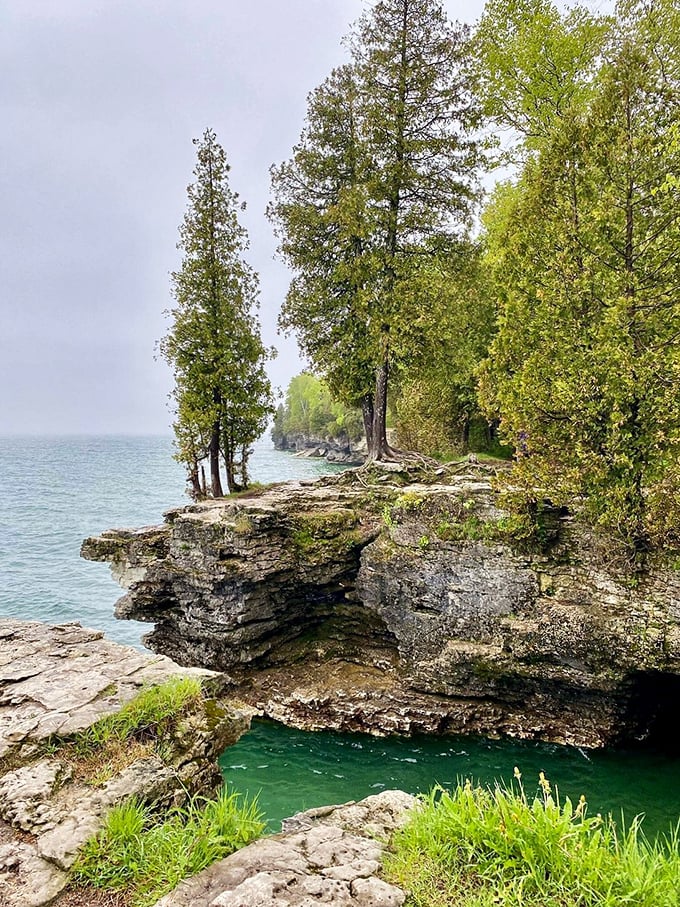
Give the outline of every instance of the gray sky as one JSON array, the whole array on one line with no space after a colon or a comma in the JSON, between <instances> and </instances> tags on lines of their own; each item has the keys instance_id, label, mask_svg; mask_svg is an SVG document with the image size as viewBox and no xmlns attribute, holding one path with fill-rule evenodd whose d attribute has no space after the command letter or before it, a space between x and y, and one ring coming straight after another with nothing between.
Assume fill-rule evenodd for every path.
<instances>
[{"instance_id":1,"label":"gray sky","mask_svg":"<svg viewBox=\"0 0 680 907\"><path fill-rule=\"evenodd\" d=\"M195 151L191 140L211 125L232 164L231 185L249 205L244 221L252 239L249 260L261 277L261 317L265 342L280 349L269 375L281 388L302 367L294 341L276 336L276 317L289 280L284 265L274 260L275 240L264 214L269 192L269 165L287 158L302 129L307 95L345 57L340 42L365 5L359 0L0 0L0 433L167 433L171 420L165 402L172 383L167 367L154 359L154 346L167 327L161 312L170 306L169 272L178 266L177 230L186 206L186 186L192 179ZM471 22L482 12L483 0L447 1L450 16Z\"/></svg>"}]
</instances>

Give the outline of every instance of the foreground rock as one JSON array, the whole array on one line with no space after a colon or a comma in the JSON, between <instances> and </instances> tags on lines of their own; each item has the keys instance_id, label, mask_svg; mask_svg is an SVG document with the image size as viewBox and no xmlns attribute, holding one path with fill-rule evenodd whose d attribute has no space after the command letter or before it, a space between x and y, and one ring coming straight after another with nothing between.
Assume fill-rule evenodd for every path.
<instances>
[{"instance_id":1,"label":"foreground rock","mask_svg":"<svg viewBox=\"0 0 680 907\"><path fill-rule=\"evenodd\" d=\"M387 791L359 802L310 810L285 821L282 834L262 839L235 853L187 881L157 903L157 907L310 907L314 904L351 905L358 907L402 907L406 894L379 877L384 846L393 832L403 825L416 802L414 797L399 791Z\"/></svg>"},{"instance_id":2,"label":"foreground rock","mask_svg":"<svg viewBox=\"0 0 680 907\"><path fill-rule=\"evenodd\" d=\"M460 733L505 734L591 747L675 733L675 703L680 692L680 572L660 567L634 585L612 556L569 515L545 511L536 538L529 540L498 507L487 468L465 463L455 471L442 469L426 477L399 468L375 474L363 470L312 482L287 483L255 495L197 504L167 513L165 525L135 531L113 530L83 544L85 558L108 561L127 593L117 604L117 616L154 623L146 644L184 664L200 664L228 672L239 695L265 715L296 726L388 733Z\"/></svg>"},{"instance_id":3,"label":"foreground rock","mask_svg":"<svg viewBox=\"0 0 680 907\"><path fill-rule=\"evenodd\" d=\"M79 847L99 830L110 808L132 797L161 806L180 803L191 794L212 792L222 781L216 759L225 748L235 742L249 726L249 715L206 698L180 719L164 742L163 758L141 745L119 764L100 765L100 777L80 778L78 765L60 741L82 732L104 717L116 712L142 689L187 674L198 676L209 695L221 699L225 681L213 672L181 668L166 657L144 654L104 639L102 633L71 624L59 626L0 619L0 904L4 907L38 907L51 902L65 886Z\"/></svg>"}]
</instances>

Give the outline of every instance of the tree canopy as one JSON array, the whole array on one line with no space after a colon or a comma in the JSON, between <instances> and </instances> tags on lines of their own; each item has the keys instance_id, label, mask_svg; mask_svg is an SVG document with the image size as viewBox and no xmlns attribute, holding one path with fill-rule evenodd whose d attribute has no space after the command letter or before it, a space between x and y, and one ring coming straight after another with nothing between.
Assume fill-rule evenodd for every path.
<instances>
[{"instance_id":1,"label":"tree canopy","mask_svg":"<svg viewBox=\"0 0 680 907\"><path fill-rule=\"evenodd\" d=\"M304 130L288 161L272 168L273 198L268 210L292 277L280 319L281 328L295 332L302 350L323 382L306 373L294 379L278 416L304 431L333 433L348 414L361 410L371 458L398 456L386 441L387 390L401 438L418 449L463 448L481 411L517 454L508 485L534 503L545 499L583 509L596 526L624 541L629 563L639 567L652 546L680 546L680 10L677 0L621 0L612 15L598 15L578 5L564 12L549 0L490 0L473 33L447 22L440 0L376 0L348 35L349 59L309 95ZM272 402L256 320L257 280L242 257L248 240L239 224L237 196L229 189L224 154L209 129L203 138L180 240L183 267L173 276L174 324L160 348L175 370L178 452L199 488L199 463L210 457L212 493L221 494L219 459L225 462L229 489L245 483L248 445L264 426ZM494 132L500 149L493 162L511 164L511 176L498 183L475 225L480 171Z\"/></svg>"},{"instance_id":2,"label":"tree canopy","mask_svg":"<svg viewBox=\"0 0 680 907\"><path fill-rule=\"evenodd\" d=\"M680 398L677 393L680 370L680 213L677 184L680 162L674 137L680 106L677 35L658 28L661 3L650 6L627 3L604 35L597 68L586 91L574 90L537 141L516 182L500 188L486 214L487 242L500 305L499 329L483 377L488 409L500 416L503 435L519 449L513 482L522 481L530 494L563 503L579 495L595 523L624 540L634 562L638 564L651 544L678 543L680 524ZM567 31L577 19L571 13L561 23Z\"/></svg>"}]
</instances>

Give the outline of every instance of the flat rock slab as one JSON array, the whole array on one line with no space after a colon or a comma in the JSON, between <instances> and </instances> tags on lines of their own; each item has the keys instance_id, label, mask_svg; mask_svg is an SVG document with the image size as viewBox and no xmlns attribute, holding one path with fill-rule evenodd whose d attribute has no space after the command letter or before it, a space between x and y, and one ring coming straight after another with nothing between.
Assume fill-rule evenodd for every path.
<instances>
[{"instance_id":1,"label":"flat rock slab","mask_svg":"<svg viewBox=\"0 0 680 907\"><path fill-rule=\"evenodd\" d=\"M13 842L8 844L0 845L0 904L4 907L40 907L51 902L63 889L67 883L67 875L52 864L40 857L33 845L21 842Z\"/></svg>"},{"instance_id":2,"label":"flat rock slab","mask_svg":"<svg viewBox=\"0 0 680 907\"><path fill-rule=\"evenodd\" d=\"M405 892L381 879L379 875L384 846L391 833L402 825L417 802L415 798L400 791L386 791L359 802L310 810L283 822L283 834L262 839L235 853L183 883L157 903L156 907L312 907L319 904L342 905L349 907L402 907L406 898Z\"/></svg>"},{"instance_id":3,"label":"flat rock slab","mask_svg":"<svg viewBox=\"0 0 680 907\"><path fill-rule=\"evenodd\" d=\"M209 671L182 668L164 656L145 654L105 639L101 632L85 629L76 623L57 626L3 619L0 623L0 907L41 907L52 902L64 888L79 848L98 831L111 807L134 797L146 802L173 804L192 792L208 793L220 779L216 761L220 751L246 731L250 716L229 707L221 708L219 720L196 711L185 717L185 731L168 741L172 751L169 765L150 752L117 771L101 786L87 785L59 755L58 747L46 746L51 735L67 736L83 730L118 710L144 687L160 684L172 677L198 675L214 696L223 688L223 676Z\"/></svg>"},{"instance_id":4,"label":"flat rock slab","mask_svg":"<svg viewBox=\"0 0 680 907\"><path fill-rule=\"evenodd\" d=\"M107 640L101 632L83 628L78 624L53 625L0 618L0 762L16 754L20 757L54 734L65 735L80 732L105 716L119 710L123 704L133 698L144 685L160 683L172 676L195 673L201 676L216 676L210 672L180 668L167 657L142 653Z\"/></svg>"}]
</instances>

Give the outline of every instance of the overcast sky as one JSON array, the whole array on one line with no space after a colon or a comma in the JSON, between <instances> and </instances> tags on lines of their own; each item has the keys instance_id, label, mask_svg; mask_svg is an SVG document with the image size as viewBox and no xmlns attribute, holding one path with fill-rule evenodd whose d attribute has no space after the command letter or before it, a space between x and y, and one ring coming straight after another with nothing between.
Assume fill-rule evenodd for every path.
<instances>
[{"instance_id":1,"label":"overcast sky","mask_svg":"<svg viewBox=\"0 0 680 907\"><path fill-rule=\"evenodd\" d=\"M168 433L171 420L166 403L172 380L166 365L153 359L155 342L166 330L162 311L170 306L169 272L178 266L177 230L186 206L186 187L192 178L195 150L191 142L208 126L214 128L231 164L231 185L249 205L244 220L251 237L250 261L261 277L261 315L265 342L280 349L269 375L280 388L302 367L294 341L276 336L276 317L289 280L284 265L274 260L275 242L264 212L269 197L269 165L287 158L302 129L307 94L345 59L340 41L366 4L357 0L0 0L0 433ZM483 0L448 1L450 17L471 22L482 12Z\"/></svg>"}]
</instances>

